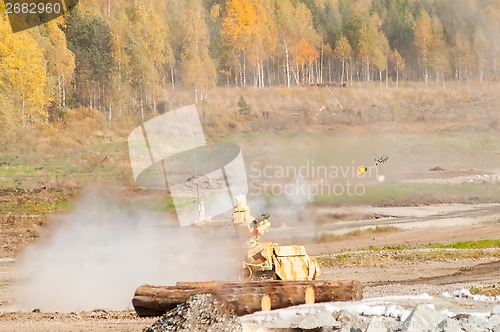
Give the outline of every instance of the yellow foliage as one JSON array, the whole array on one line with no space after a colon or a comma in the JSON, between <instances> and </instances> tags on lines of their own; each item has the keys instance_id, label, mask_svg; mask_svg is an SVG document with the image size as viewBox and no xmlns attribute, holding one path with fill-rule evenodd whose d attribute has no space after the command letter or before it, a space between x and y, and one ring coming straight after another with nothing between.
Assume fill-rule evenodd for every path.
<instances>
[{"instance_id":1,"label":"yellow foliage","mask_svg":"<svg viewBox=\"0 0 500 332\"><path fill-rule=\"evenodd\" d=\"M251 0L230 0L226 5L226 15L223 20L222 25L222 35L224 40L227 45L241 51L250 43L252 35L256 30L257 15L256 10Z\"/></svg>"},{"instance_id":2,"label":"yellow foliage","mask_svg":"<svg viewBox=\"0 0 500 332\"><path fill-rule=\"evenodd\" d=\"M416 19L414 26L415 46L417 50L421 63L425 66L427 66L428 59L428 55L432 40L432 32L431 19L429 15L425 9L422 9Z\"/></svg>"},{"instance_id":3,"label":"yellow foliage","mask_svg":"<svg viewBox=\"0 0 500 332\"><path fill-rule=\"evenodd\" d=\"M286 45L297 50L296 56L299 57L299 50L304 47L307 49L313 48L320 43L320 38L314 27L312 14L306 5L302 3L298 3L295 7L290 0L284 0L279 3L278 9L277 7L279 24L281 25L280 34ZM301 62L300 58L296 58L297 61ZM308 63L306 60L302 63ZM306 41L307 45L303 42ZM292 58L294 55L292 52Z\"/></svg>"},{"instance_id":4,"label":"yellow foliage","mask_svg":"<svg viewBox=\"0 0 500 332\"><path fill-rule=\"evenodd\" d=\"M44 54L44 50L38 46L30 31L24 31L13 34L7 22L5 16L0 17L0 53L0 88L7 91L6 95L11 96L12 100L19 110L21 114L14 114L18 122L25 122L42 123L46 122L48 117L47 108L51 100L48 88L48 84Z\"/></svg>"},{"instance_id":5,"label":"yellow foliage","mask_svg":"<svg viewBox=\"0 0 500 332\"><path fill-rule=\"evenodd\" d=\"M395 62L397 70L400 70L404 69L405 65L405 63L404 59L398 51L399 50L394 50L393 55L393 61Z\"/></svg>"},{"instance_id":6,"label":"yellow foliage","mask_svg":"<svg viewBox=\"0 0 500 332\"><path fill-rule=\"evenodd\" d=\"M63 77L68 83L71 79L75 68L75 57L74 53L70 51L67 47L66 37L63 31L59 27L55 21L47 22L47 34L49 39L52 46L51 54L50 55L54 58L49 59L49 64L53 66L53 73ZM49 55L47 53L47 58Z\"/></svg>"},{"instance_id":7,"label":"yellow foliage","mask_svg":"<svg viewBox=\"0 0 500 332\"><path fill-rule=\"evenodd\" d=\"M337 59L347 59L351 57L352 55L352 48L347 38L343 35L342 35L336 43L335 46L334 54Z\"/></svg>"},{"instance_id":8,"label":"yellow foliage","mask_svg":"<svg viewBox=\"0 0 500 332\"><path fill-rule=\"evenodd\" d=\"M204 17L205 13L203 12L200 0L196 1L192 1L179 12L179 19L186 24L182 30L185 40L182 51L183 56L181 62L181 71L183 74L183 81L186 86L195 88L196 93L214 85L216 81L216 69L215 64L211 58L208 51L210 42L210 34Z\"/></svg>"},{"instance_id":9,"label":"yellow foliage","mask_svg":"<svg viewBox=\"0 0 500 332\"><path fill-rule=\"evenodd\" d=\"M309 64L313 62L319 55L318 50L317 52L316 48L312 47L306 39L301 39L298 44L297 46L298 52L298 58L300 66L304 66L305 64Z\"/></svg>"}]
</instances>

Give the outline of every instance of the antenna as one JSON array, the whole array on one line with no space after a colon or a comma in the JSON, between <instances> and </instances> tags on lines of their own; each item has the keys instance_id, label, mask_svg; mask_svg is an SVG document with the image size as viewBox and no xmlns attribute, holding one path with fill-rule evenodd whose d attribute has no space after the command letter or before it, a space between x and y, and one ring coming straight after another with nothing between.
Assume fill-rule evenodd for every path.
<instances>
[{"instance_id":1,"label":"antenna","mask_svg":"<svg viewBox=\"0 0 500 332\"><path fill-rule=\"evenodd\" d=\"M194 160L195 172L195 178L194 178L196 186L197 196L198 207L199 217L199 221L201 221L205 220L204 202L200 201L200 196L198 178L197 160L196 153L196 148L194 148L193 151Z\"/></svg>"}]
</instances>

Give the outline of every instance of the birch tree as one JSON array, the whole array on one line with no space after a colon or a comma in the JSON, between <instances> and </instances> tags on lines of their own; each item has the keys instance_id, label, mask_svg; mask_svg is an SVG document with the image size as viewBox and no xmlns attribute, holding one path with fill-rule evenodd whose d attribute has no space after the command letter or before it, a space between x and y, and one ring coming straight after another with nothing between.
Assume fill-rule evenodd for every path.
<instances>
[{"instance_id":1,"label":"birch tree","mask_svg":"<svg viewBox=\"0 0 500 332\"><path fill-rule=\"evenodd\" d=\"M415 46L417 53L418 63L420 67L423 71L425 83L428 83L429 77L428 69L429 65L429 55L433 37L431 19L429 15L426 10L422 8L419 13L415 22L413 30L414 30Z\"/></svg>"},{"instance_id":2,"label":"birch tree","mask_svg":"<svg viewBox=\"0 0 500 332\"><path fill-rule=\"evenodd\" d=\"M10 27L7 22L6 14L0 14L0 91L4 91L20 113L11 114L18 124L41 124L47 122L48 118L47 108L51 101L51 95L48 86L48 79L45 64L45 52L38 44L31 32L27 30L13 34Z\"/></svg>"},{"instance_id":3,"label":"birch tree","mask_svg":"<svg viewBox=\"0 0 500 332\"><path fill-rule=\"evenodd\" d=\"M247 52L257 28L257 12L255 7L251 0L229 0L226 4L226 13L222 21L222 37L224 46L228 53L228 58L233 66L237 66L238 76L237 83L242 86L246 86L247 82Z\"/></svg>"},{"instance_id":4,"label":"birch tree","mask_svg":"<svg viewBox=\"0 0 500 332\"><path fill-rule=\"evenodd\" d=\"M470 42L465 35L459 33L454 36L452 51L455 68L455 79L461 80L465 78L470 79L472 68L474 64L474 56L470 46Z\"/></svg>"},{"instance_id":5,"label":"birch tree","mask_svg":"<svg viewBox=\"0 0 500 332\"><path fill-rule=\"evenodd\" d=\"M346 73L346 61L350 61L352 57L352 52L353 54L352 48L346 36L342 35L335 45L334 54L335 58L341 61L341 77L340 82L342 86L344 83L344 77L345 72L347 78L349 77L348 73Z\"/></svg>"},{"instance_id":6,"label":"birch tree","mask_svg":"<svg viewBox=\"0 0 500 332\"><path fill-rule=\"evenodd\" d=\"M172 47L177 65L178 79L185 87L192 89L195 102L205 99L208 88L214 86L217 82L216 64L209 52L211 39L209 29L207 23L208 10L203 7L204 0L195 0L187 2L182 0L169 1L168 12L174 12L177 14L169 18L169 29L173 32Z\"/></svg>"},{"instance_id":7,"label":"birch tree","mask_svg":"<svg viewBox=\"0 0 500 332\"><path fill-rule=\"evenodd\" d=\"M487 41L481 28L477 28L474 34L473 42L473 46L474 54L476 59L476 63L477 73L481 83L484 81L485 73L485 67L487 55Z\"/></svg>"},{"instance_id":8,"label":"birch tree","mask_svg":"<svg viewBox=\"0 0 500 332\"><path fill-rule=\"evenodd\" d=\"M66 37L59 25L65 26L64 18L60 18L55 21L49 21L46 25L39 28L40 34L38 43L45 51L45 59L47 63L47 74L49 78L50 87L52 91L51 96L54 100L51 109L51 117L54 119L62 114L57 114L61 108L67 107L67 97L71 89L71 84L74 76L75 66L75 55L67 47Z\"/></svg>"}]
</instances>

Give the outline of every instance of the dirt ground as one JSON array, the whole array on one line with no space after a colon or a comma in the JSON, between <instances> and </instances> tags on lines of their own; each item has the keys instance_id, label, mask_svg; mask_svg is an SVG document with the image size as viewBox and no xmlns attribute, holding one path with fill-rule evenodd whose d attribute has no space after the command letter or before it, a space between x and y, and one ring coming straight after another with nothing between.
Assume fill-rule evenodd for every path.
<instances>
[{"instance_id":1,"label":"dirt ground","mask_svg":"<svg viewBox=\"0 0 500 332\"><path fill-rule=\"evenodd\" d=\"M347 205L324 202L308 204L305 215L314 217L317 222L306 224L281 222L273 223L272 240L283 244L291 241L305 245L309 254L331 262L323 266L323 279L358 279L365 285L365 298L397 294L438 294L464 287L499 284L500 249L462 249L453 251L421 249L427 244L500 239L500 205L498 201L498 184L477 184L482 187L460 187L462 183L486 174L491 177L499 175L500 145L497 132L487 136L470 134L470 145L463 148L463 142L469 139L469 133L463 133L458 140L443 133L431 134L415 125L410 143L379 131L377 140L384 142L381 150L390 155L392 164L387 165L387 182L398 184L454 184L461 190L483 188L472 193L455 191L436 196L416 192L393 196L394 186L379 194L385 197L370 205L363 201ZM155 318L137 318L130 305L129 310L116 312L97 308L93 311L64 313L48 312L15 312L15 301L12 286L15 282L16 258L28 244L38 240L42 229L47 226L49 213L67 208L66 204L74 199L80 189L63 186L59 188L19 189L0 190L0 331L92 331L140 331L152 324ZM274 145L263 151L255 150L263 141L267 142L270 137L250 138L242 144L250 156L248 162L275 163L284 156L272 153L281 139L272 140ZM311 142L301 138L289 154L313 158L317 155L309 147ZM363 150L356 147L368 145L370 150L378 145L367 136L355 139L355 146L345 146L344 150ZM272 213L275 220L287 220L291 211L281 211L279 205ZM371 161L374 157L348 153L346 158ZM375 226L389 227L394 231L370 232ZM444 171L432 172L428 168L442 165ZM391 246L401 249L363 251ZM332 148L325 143L319 153ZM366 134L366 129L357 127L353 129ZM343 141L333 144L342 147ZM476 148L484 146L485 152ZM437 148L428 150L430 145Z\"/></svg>"},{"instance_id":2,"label":"dirt ground","mask_svg":"<svg viewBox=\"0 0 500 332\"><path fill-rule=\"evenodd\" d=\"M408 260L386 259L387 253L381 252L373 252L372 264L360 262L339 266L323 266L323 278L332 279L356 279L362 281L365 286L365 297L372 297L397 294L420 294L426 292L432 294L439 294L444 291L451 291L458 288L494 284L499 282L500 249L482 250L477 256L463 258L449 257L441 257L435 260L416 257ZM15 252L21 249L23 244L30 241L31 233L28 226L7 229L8 238L20 239L2 246L2 257L0 261L0 331L140 331L153 323L154 318L138 318L132 310L116 312L97 309L89 312L54 313L40 312L9 312L8 308L14 301L11 287L14 281ZM499 209L497 205L491 204L486 206L479 206L484 209L479 215L471 212L477 210L478 206L469 206L462 210L462 215L473 214L469 219L470 224L466 226L460 223L447 227L440 227L439 221L444 215L439 213L424 216L418 223L424 223L425 227L415 227L393 232L374 234L363 234L357 237L337 241L307 245L308 251L315 256L321 256L344 253L355 253L364 247L383 247L388 245L417 246L428 243L442 242L445 237L449 243L464 240L476 240L500 238L499 220L497 216ZM381 221L372 219L370 223L375 224ZM391 222L396 222L392 217ZM357 207L361 210L365 207Z\"/></svg>"},{"instance_id":3,"label":"dirt ground","mask_svg":"<svg viewBox=\"0 0 500 332\"><path fill-rule=\"evenodd\" d=\"M439 294L444 291L452 291L460 288L481 285L491 285L499 282L500 258L484 257L469 259L430 261L396 262L379 266L348 266L323 268L323 278L334 279L356 279L362 281L365 286L364 292L366 297L372 297L407 294ZM138 318L132 310L116 312L100 310L89 312L56 313L34 312L0 312L0 331L56 331L60 332L73 331L140 331L154 323L155 318ZM0 303L5 304L12 300L9 288L13 281L12 274L15 262L0 261ZM457 232L457 239L468 239L467 230L461 234ZM488 230L486 225L482 230Z\"/></svg>"}]
</instances>

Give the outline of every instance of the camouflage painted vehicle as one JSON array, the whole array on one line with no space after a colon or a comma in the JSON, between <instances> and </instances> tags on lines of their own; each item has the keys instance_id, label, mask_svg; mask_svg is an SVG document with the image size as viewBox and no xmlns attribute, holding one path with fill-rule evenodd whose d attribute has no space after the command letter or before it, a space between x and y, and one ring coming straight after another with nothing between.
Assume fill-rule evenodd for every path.
<instances>
[{"instance_id":1,"label":"camouflage painted vehicle","mask_svg":"<svg viewBox=\"0 0 500 332\"><path fill-rule=\"evenodd\" d=\"M258 280L263 279L286 280L315 280L319 278L321 274L320 266L315 259L309 256L303 246L294 245L282 246L276 243L270 242L259 243L260 236L266 233L271 225L269 221L269 214L262 214L260 218L256 219L251 216L245 197L240 196L234 209L233 216L233 221L240 238L246 240L247 256L242 263L243 273L244 279L249 279Z\"/></svg>"}]
</instances>

